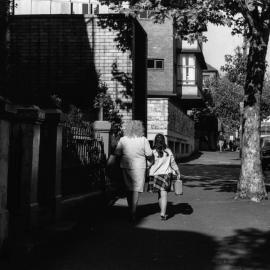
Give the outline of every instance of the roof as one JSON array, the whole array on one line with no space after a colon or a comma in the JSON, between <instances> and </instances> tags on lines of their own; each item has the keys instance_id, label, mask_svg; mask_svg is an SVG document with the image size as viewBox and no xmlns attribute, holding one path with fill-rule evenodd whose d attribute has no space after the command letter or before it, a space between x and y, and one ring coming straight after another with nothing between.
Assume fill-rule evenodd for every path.
<instances>
[{"instance_id":1,"label":"roof","mask_svg":"<svg viewBox=\"0 0 270 270\"><path fill-rule=\"evenodd\" d=\"M218 72L218 70L212 66L210 64L206 63L207 67L208 68L203 71L217 72Z\"/></svg>"}]
</instances>

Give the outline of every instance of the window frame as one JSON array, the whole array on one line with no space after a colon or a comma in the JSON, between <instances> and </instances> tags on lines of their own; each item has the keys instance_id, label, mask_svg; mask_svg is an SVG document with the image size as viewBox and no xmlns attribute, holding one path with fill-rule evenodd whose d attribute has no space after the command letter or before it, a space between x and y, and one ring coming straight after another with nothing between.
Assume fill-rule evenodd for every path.
<instances>
[{"instance_id":1,"label":"window frame","mask_svg":"<svg viewBox=\"0 0 270 270\"><path fill-rule=\"evenodd\" d=\"M179 54L177 62L177 80L181 82L181 85L192 86L196 85L197 79L196 60L196 56L193 54ZM195 79L192 79L188 78L193 72L194 78ZM190 58L192 58L194 62L194 64L190 64ZM186 75L184 79L184 68ZM184 56L185 58L185 63L183 63L184 61ZM180 75L180 79L179 77Z\"/></svg>"},{"instance_id":2,"label":"window frame","mask_svg":"<svg viewBox=\"0 0 270 270\"><path fill-rule=\"evenodd\" d=\"M157 70L162 71L164 70L164 59L158 58L148 58L147 61L147 69L153 70ZM153 61L153 65L154 63L153 67L149 67L149 61ZM160 62L162 63L162 67L157 67L157 63Z\"/></svg>"}]
</instances>

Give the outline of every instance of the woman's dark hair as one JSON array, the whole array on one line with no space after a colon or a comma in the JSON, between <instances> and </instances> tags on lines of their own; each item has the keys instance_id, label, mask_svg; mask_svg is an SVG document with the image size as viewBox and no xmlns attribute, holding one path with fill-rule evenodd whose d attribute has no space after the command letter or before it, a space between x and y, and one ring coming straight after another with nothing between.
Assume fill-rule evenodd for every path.
<instances>
[{"instance_id":1,"label":"woman's dark hair","mask_svg":"<svg viewBox=\"0 0 270 270\"><path fill-rule=\"evenodd\" d=\"M167 146L165 142L165 138L164 135L159 133L159 134L156 135L154 141L153 149L154 149L158 152L158 156L161 157L163 157L164 151L168 157L168 153L164 150L168 147Z\"/></svg>"}]
</instances>

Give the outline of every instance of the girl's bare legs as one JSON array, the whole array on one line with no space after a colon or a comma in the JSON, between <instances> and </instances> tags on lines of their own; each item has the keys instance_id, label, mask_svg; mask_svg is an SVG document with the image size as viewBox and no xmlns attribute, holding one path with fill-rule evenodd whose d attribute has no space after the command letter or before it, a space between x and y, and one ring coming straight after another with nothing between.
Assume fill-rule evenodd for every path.
<instances>
[{"instance_id":1,"label":"girl's bare legs","mask_svg":"<svg viewBox=\"0 0 270 270\"><path fill-rule=\"evenodd\" d=\"M160 214L161 216L165 216L166 215L167 203L167 191L161 190L158 194L158 200L160 208Z\"/></svg>"}]
</instances>

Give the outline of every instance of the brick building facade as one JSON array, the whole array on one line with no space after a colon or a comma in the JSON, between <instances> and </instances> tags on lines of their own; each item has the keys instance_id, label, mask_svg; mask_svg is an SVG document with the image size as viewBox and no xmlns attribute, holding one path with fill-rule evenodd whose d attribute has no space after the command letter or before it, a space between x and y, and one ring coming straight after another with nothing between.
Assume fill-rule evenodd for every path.
<instances>
[{"instance_id":1,"label":"brick building facade","mask_svg":"<svg viewBox=\"0 0 270 270\"><path fill-rule=\"evenodd\" d=\"M192 108L201 105L202 101L201 89L202 87L202 70L205 66L205 64L201 48L199 43L192 44L188 44L184 41L175 37L175 30L171 21L167 20L162 24L154 24L148 17L149 13L146 11L140 15L140 22L147 34L148 40L147 82L148 84L148 139L152 142L156 133L162 133L166 136L168 145L174 152L177 158L188 156L196 150L194 124L193 120L187 115L187 111Z\"/></svg>"},{"instance_id":2,"label":"brick building facade","mask_svg":"<svg viewBox=\"0 0 270 270\"><path fill-rule=\"evenodd\" d=\"M17 15L12 17L11 26L11 72L12 80L10 84L10 93L17 97L17 102L30 103L45 106L47 97L54 94L63 99L64 103L72 103L89 109L93 103L93 99L96 94L99 79L107 85L109 93L114 100L119 100L119 108L124 120L133 118L146 122L146 34L136 20L118 15L91 16L77 15Z\"/></svg>"},{"instance_id":3,"label":"brick building facade","mask_svg":"<svg viewBox=\"0 0 270 270\"><path fill-rule=\"evenodd\" d=\"M142 70L134 68L134 66L142 66L142 63L138 63L138 59L142 62L146 58L136 57L136 61L130 62L125 67L121 66L127 75L132 73L133 83L142 83L143 90L147 81L147 104L148 111L147 116L148 126L148 139L152 140L157 131L155 128L151 129L155 118L160 123L155 114L157 109L162 116L167 115L168 121L160 131L166 135L168 143L178 157L190 155L193 151L198 149L198 143L195 143L194 136L194 122L187 116L187 112L194 107L203 106L203 101L201 92L202 86L202 70L206 68L202 48L202 44L198 41L191 44L175 37L175 30L171 20L167 19L163 24L155 24L150 20L151 11L145 11L140 14L139 22L146 33L147 37L147 52L143 51L143 57L147 57L147 80L141 79L142 74L138 75L136 79L131 71L137 70L136 74ZM69 1L65 0L61 1L61 3L57 0L32 0L34 5L26 5L30 0L16 0L18 7L17 14L104 14L114 12L108 7L100 4L98 0L73 0ZM100 65L100 60L94 64L101 70L102 79L105 80L110 88L112 96L118 101L118 93L122 91L122 86L116 82L120 82L116 78L112 78L110 68L107 64L112 64L108 57L111 54L109 45L107 49L95 50L94 55L100 55L101 61L105 60L104 70ZM130 115L127 110L124 114L125 118L141 119L146 110L138 111ZM127 98L122 96L126 108L136 108L136 103L131 104ZM126 82L130 82L130 76L122 76L119 71L117 77L123 80L126 88ZM139 96L137 99L143 101L146 97L139 89L133 92ZM127 59L117 60L117 65L123 65ZM162 107L153 109L152 104L157 102ZM97 34L105 37L110 34L103 31ZM178 121L184 121L184 124L180 124L182 131L178 127ZM167 104L167 111L164 110L163 102ZM186 126L193 127L185 131ZM94 33L99 31L96 27ZM122 57L125 58L125 51ZM131 32L127 35L131 37ZM138 49L137 57L140 52Z\"/></svg>"}]
</instances>

